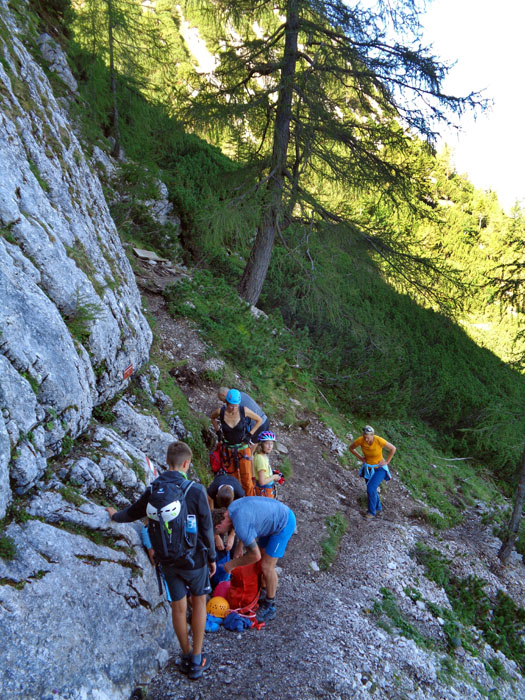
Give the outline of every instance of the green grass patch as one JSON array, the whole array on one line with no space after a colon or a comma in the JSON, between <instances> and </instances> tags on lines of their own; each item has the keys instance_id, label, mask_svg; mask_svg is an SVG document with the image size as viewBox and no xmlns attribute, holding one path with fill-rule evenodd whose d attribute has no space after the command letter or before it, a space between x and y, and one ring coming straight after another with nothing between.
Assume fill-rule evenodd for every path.
<instances>
[{"instance_id":1,"label":"green grass patch","mask_svg":"<svg viewBox=\"0 0 525 700\"><path fill-rule=\"evenodd\" d=\"M320 568L325 571L328 570L336 558L342 538L348 528L348 523L343 514L339 512L326 518L327 534L321 543L322 555L320 561Z\"/></svg>"},{"instance_id":2,"label":"green grass patch","mask_svg":"<svg viewBox=\"0 0 525 700\"><path fill-rule=\"evenodd\" d=\"M207 338L232 367L248 379L256 394L265 397L265 409L267 413L278 413L280 406L290 406L290 397L297 396L303 405L316 405L316 390L311 378L312 360L316 355L314 349L309 345L306 334L290 332L284 325L278 314L269 318L255 318L250 311L250 306L240 298L224 279L205 271L197 271L192 280L184 280L167 288L164 294L171 314L192 319L205 334ZM289 421L292 425L296 421L295 413L290 409Z\"/></svg>"},{"instance_id":3,"label":"green grass patch","mask_svg":"<svg viewBox=\"0 0 525 700\"><path fill-rule=\"evenodd\" d=\"M17 590L21 590L25 587L26 581L24 580L20 581L16 581L12 579L10 579L6 577L0 577L0 585L8 585Z\"/></svg>"},{"instance_id":4,"label":"green grass patch","mask_svg":"<svg viewBox=\"0 0 525 700\"><path fill-rule=\"evenodd\" d=\"M21 498L15 496L15 497L10 505L7 510L5 521L8 522L15 522L19 524L23 524L34 518L25 510L24 505L25 501Z\"/></svg>"},{"instance_id":5,"label":"green grass patch","mask_svg":"<svg viewBox=\"0 0 525 700\"><path fill-rule=\"evenodd\" d=\"M379 601L375 601L372 609L372 613L376 620L377 624L391 634L395 632L415 641L420 646L426 649L437 650L437 645L435 641L421 633L416 626L412 624L400 610L394 592L390 589L385 587L381 587L380 592L383 598Z\"/></svg>"},{"instance_id":6,"label":"green grass patch","mask_svg":"<svg viewBox=\"0 0 525 700\"><path fill-rule=\"evenodd\" d=\"M16 555L16 546L13 539L6 535L2 535L0 538L0 558L9 561L15 559Z\"/></svg>"},{"instance_id":7,"label":"green grass patch","mask_svg":"<svg viewBox=\"0 0 525 700\"><path fill-rule=\"evenodd\" d=\"M517 606L511 598L500 589L492 600L485 590L487 582L473 575L463 578L452 575L450 568L450 562L438 551L419 543L413 553L417 561L425 567L425 574L428 578L444 588L452 608L452 615L449 610L439 609L434 611L446 620L444 629L450 648L454 648L460 645L475 653L476 640L469 628L474 626L482 631L486 642L509 658L515 661L523 674L525 670L525 643L522 638L525 633L525 608Z\"/></svg>"},{"instance_id":8,"label":"green grass patch","mask_svg":"<svg viewBox=\"0 0 525 700\"><path fill-rule=\"evenodd\" d=\"M464 510L479 501L488 502L502 502L502 498L491 473L472 460L456 459L443 454L440 436L425 425L418 422L409 423L398 421L390 421L374 426L377 433L396 446L397 450L392 461L392 467L406 485L412 496L426 504L414 510L413 517L424 520L437 529L451 528L462 521Z\"/></svg>"},{"instance_id":9,"label":"green grass patch","mask_svg":"<svg viewBox=\"0 0 525 700\"><path fill-rule=\"evenodd\" d=\"M101 423L108 424L115 422L116 418L113 412L113 407L122 397L122 393L119 393L109 400L98 405L93 408L92 416Z\"/></svg>"},{"instance_id":10,"label":"green grass patch","mask_svg":"<svg viewBox=\"0 0 525 700\"><path fill-rule=\"evenodd\" d=\"M66 321L69 330L74 339L83 344L89 340L92 324L101 318L104 312L103 307L99 304L91 302L77 290L76 295L75 309L69 316Z\"/></svg>"},{"instance_id":11,"label":"green grass patch","mask_svg":"<svg viewBox=\"0 0 525 700\"><path fill-rule=\"evenodd\" d=\"M28 159L29 166L31 171L39 183L42 189L47 193L50 189L49 185L42 175L37 166L31 159Z\"/></svg>"},{"instance_id":12,"label":"green grass patch","mask_svg":"<svg viewBox=\"0 0 525 700\"><path fill-rule=\"evenodd\" d=\"M1 236L7 241L12 244L17 244L17 241L11 230L11 227L7 226L9 227L0 227L0 236Z\"/></svg>"},{"instance_id":13,"label":"green grass patch","mask_svg":"<svg viewBox=\"0 0 525 700\"><path fill-rule=\"evenodd\" d=\"M74 444L74 440L70 434L66 434L62 439L61 444L61 449L60 453L63 457L69 455L73 448Z\"/></svg>"},{"instance_id":14,"label":"green grass patch","mask_svg":"<svg viewBox=\"0 0 525 700\"><path fill-rule=\"evenodd\" d=\"M134 556L135 553L133 548L124 548L118 544L123 538L113 536L99 530L95 530L79 524L63 521L48 523L56 528L64 530L74 535L85 537L97 545L101 546L105 546L120 552L124 551L130 556Z\"/></svg>"},{"instance_id":15,"label":"green grass patch","mask_svg":"<svg viewBox=\"0 0 525 700\"><path fill-rule=\"evenodd\" d=\"M145 482L146 478L146 472L143 466L140 462L136 457L132 456L130 466L140 481Z\"/></svg>"},{"instance_id":16,"label":"green grass patch","mask_svg":"<svg viewBox=\"0 0 525 700\"><path fill-rule=\"evenodd\" d=\"M77 488L72 486L65 486L59 489L59 493L62 495L63 499L69 502L78 507L82 505L86 502L86 499L82 496Z\"/></svg>"},{"instance_id":17,"label":"green grass patch","mask_svg":"<svg viewBox=\"0 0 525 700\"><path fill-rule=\"evenodd\" d=\"M27 380L30 385L34 393L37 394L39 393L39 384L37 380L33 377L26 371L24 371L20 374Z\"/></svg>"},{"instance_id":18,"label":"green grass patch","mask_svg":"<svg viewBox=\"0 0 525 700\"><path fill-rule=\"evenodd\" d=\"M288 456L284 456L281 461L278 469L282 472L283 476L286 480L290 479L292 476L292 466L291 461Z\"/></svg>"}]
</instances>

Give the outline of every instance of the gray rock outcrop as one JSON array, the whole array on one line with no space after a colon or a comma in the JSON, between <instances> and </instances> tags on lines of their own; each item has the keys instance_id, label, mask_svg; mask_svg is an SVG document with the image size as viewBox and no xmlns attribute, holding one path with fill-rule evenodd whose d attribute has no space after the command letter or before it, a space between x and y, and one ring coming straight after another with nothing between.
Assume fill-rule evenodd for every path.
<instances>
[{"instance_id":1,"label":"gray rock outcrop","mask_svg":"<svg viewBox=\"0 0 525 700\"><path fill-rule=\"evenodd\" d=\"M0 681L3 698L27 698L75 700L114 700L128 697L140 678L147 678L154 668L166 663L173 640L168 619L168 606L159 595L156 578L139 541L137 529L132 525L109 525L105 509L87 505L83 514L56 495L54 499L48 498L47 508L40 502L35 512L43 513L54 507L57 523L76 521L76 528L91 526L105 541L112 542L111 535L118 537L117 545L105 546L50 524L32 520L22 525L11 523L6 533L16 545L17 557L11 562L0 561L0 591L2 654Z\"/></svg>"},{"instance_id":2,"label":"gray rock outcrop","mask_svg":"<svg viewBox=\"0 0 525 700\"><path fill-rule=\"evenodd\" d=\"M0 518L4 515L12 496L8 473L17 494L26 493L44 474L47 459L60 451L64 437L75 438L87 427L94 407L125 387L125 368L137 369L147 360L152 334L141 311L141 301L131 268L110 215L98 177L90 167L62 106L55 100L48 78L25 48L19 30L5 6L0 6L0 20L10 38L1 44L0 81L0 299L0 412ZM44 36L39 39L42 53L72 90L76 87L68 78L68 63L55 42ZM10 436L8 450L4 434Z\"/></svg>"},{"instance_id":3,"label":"gray rock outcrop","mask_svg":"<svg viewBox=\"0 0 525 700\"><path fill-rule=\"evenodd\" d=\"M132 375L148 360L152 335L141 309L141 300L133 274L107 206L94 162L87 160L66 113L67 98L56 99L45 73L25 47L33 45L20 29L4 0L0 4L0 519L7 515L0 539L0 636L2 643L0 686L5 700L47 699L78 700L126 700L136 685L148 679L171 656L174 641L169 609L139 538L140 525L114 525L101 503L124 507L140 495L153 478L154 467L144 452L108 426L93 425L93 409L125 389ZM58 44L44 34L38 41L43 59L71 91L77 86ZM150 425L148 448L158 442L160 451L151 457L162 464L161 450L174 437L161 431ZM139 414L134 411L127 424L142 423Z\"/></svg>"}]
</instances>

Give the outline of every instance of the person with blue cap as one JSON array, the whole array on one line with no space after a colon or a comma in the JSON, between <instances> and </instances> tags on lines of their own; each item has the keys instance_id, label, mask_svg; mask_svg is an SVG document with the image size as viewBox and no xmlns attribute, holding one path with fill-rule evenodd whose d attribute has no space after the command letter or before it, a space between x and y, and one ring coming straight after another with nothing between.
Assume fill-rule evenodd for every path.
<instances>
[{"instance_id":1,"label":"person with blue cap","mask_svg":"<svg viewBox=\"0 0 525 700\"><path fill-rule=\"evenodd\" d=\"M252 444L257 444L259 435L264 432L270 431L270 425L269 420L263 409L260 407L252 397L243 391L239 391L241 401L239 406L249 409L259 416L261 417L262 422L259 428L253 433ZM224 403L227 395L230 390L226 387L220 387L217 393L219 400ZM246 418L247 426L250 431L253 427L253 420L248 417Z\"/></svg>"},{"instance_id":2,"label":"person with blue cap","mask_svg":"<svg viewBox=\"0 0 525 700\"><path fill-rule=\"evenodd\" d=\"M241 405L241 393L236 389L230 389L225 396L225 405L219 407L213 411L210 417L215 430L219 438L226 446L227 463L224 467L224 471L238 478L247 496L254 496L254 489L252 475L252 457L250 445L254 440L254 435L263 423L262 418L253 411ZM247 424L247 418L252 421L250 429Z\"/></svg>"}]
</instances>

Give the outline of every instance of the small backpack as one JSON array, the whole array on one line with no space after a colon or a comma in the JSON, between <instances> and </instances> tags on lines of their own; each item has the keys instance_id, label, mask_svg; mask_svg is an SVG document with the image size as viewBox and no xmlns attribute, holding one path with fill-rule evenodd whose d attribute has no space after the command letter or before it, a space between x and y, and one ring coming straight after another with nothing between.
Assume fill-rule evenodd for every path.
<instances>
[{"instance_id":1,"label":"small backpack","mask_svg":"<svg viewBox=\"0 0 525 700\"><path fill-rule=\"evenodd\" d=\"M162 475L151 484L149 501L147 506L148 530L156 558L162 563L171 564L182 564L187 563L194 567L194 556L196 551L198 534L196 516L188 513L185 496L195 482L187 481L182 485L177 483L170 479L164 479Z\"/></svg>"}]
</instances>

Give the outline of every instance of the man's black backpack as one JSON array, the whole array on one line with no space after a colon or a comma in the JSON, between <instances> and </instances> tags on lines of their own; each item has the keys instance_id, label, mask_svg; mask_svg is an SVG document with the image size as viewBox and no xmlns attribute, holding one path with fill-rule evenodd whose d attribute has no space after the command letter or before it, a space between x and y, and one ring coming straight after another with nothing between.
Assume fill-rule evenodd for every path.
<instances>
[{"instance_id":1,"label":"man's black backpack","mask_svg":"<svg viewBox=\"0 0 525 700\"><path fill-rule=\"evenodd\" d=\"M187 481L182 484L175 482L167 472L153 482L150 487L151 492L147 506L148 530L157 561L165 563L194 566L194 556L196 551L198 534L196 516L188 513L186 502L186 495L195 482Z\"/></svg>"}]
</instances>

